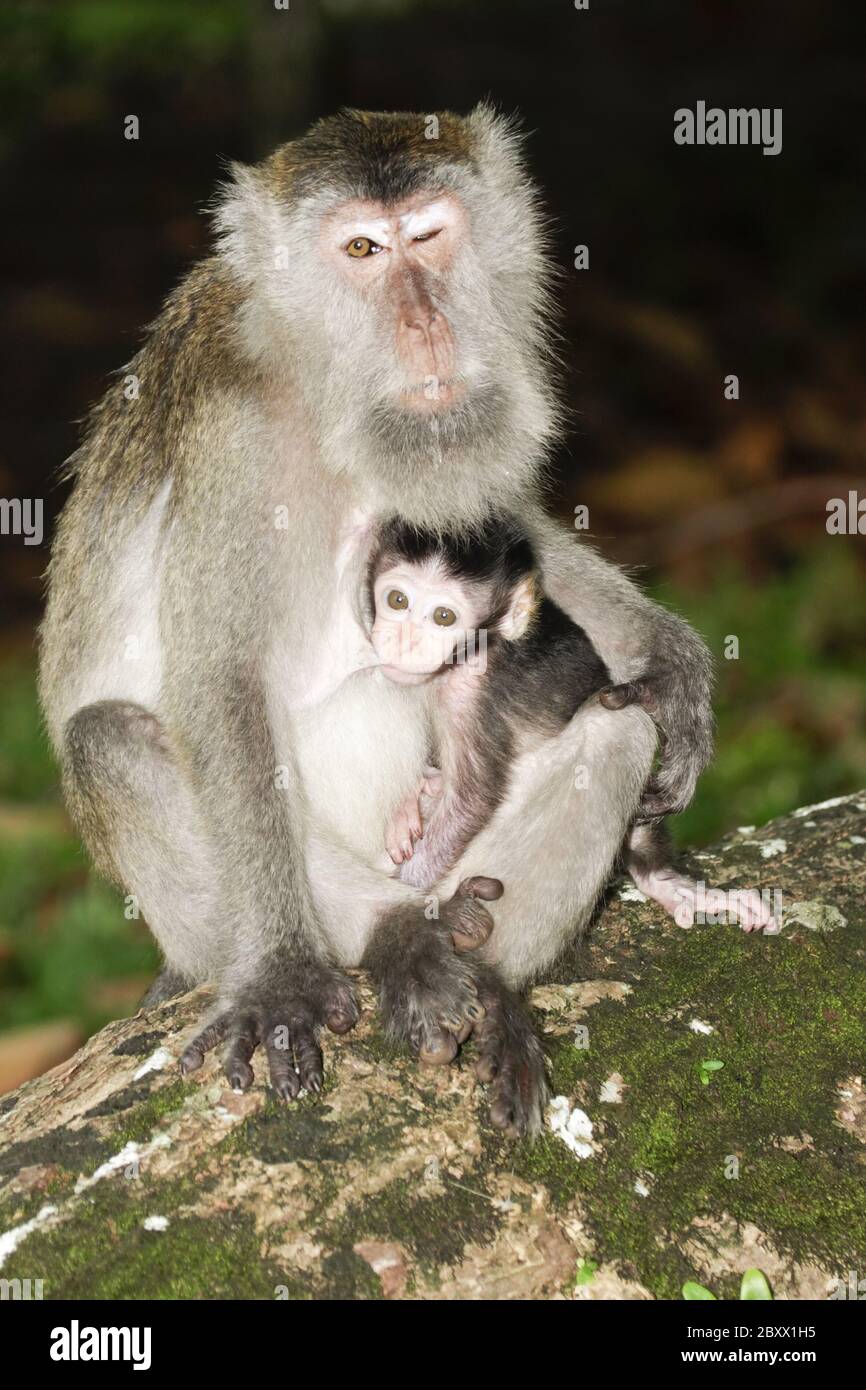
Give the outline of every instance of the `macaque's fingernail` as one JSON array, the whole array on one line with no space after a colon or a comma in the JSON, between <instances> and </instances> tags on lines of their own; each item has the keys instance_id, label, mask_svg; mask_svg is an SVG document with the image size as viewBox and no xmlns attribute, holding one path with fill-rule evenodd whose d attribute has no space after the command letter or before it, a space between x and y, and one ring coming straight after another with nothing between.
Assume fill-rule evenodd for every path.
<instances>
[{"instance_id":1,"label":"macaque's fingernail","mask_svg":"<svg viewBox=\"0 0 866 1390\"><path fill-rule=\"evenodd\" d=\"M181 1074L185 1076L197 1070L203 1065L204 1055L200 1048L191 1046L183 1052L180 1061L180 1066Z\"/></svg>"},{"instance_id":2,"label":"macaque's fingernail","mask_svg":"<svg viewBox=\"0 0 866 1390\"><path fill-rule=\"evenodd\" d=\"M479 1002L468 1004L465 1011L466 1015L473 1023L479 1021L485 1017L486 1012L484 1008Z\"/></svg>"}]
</instances>

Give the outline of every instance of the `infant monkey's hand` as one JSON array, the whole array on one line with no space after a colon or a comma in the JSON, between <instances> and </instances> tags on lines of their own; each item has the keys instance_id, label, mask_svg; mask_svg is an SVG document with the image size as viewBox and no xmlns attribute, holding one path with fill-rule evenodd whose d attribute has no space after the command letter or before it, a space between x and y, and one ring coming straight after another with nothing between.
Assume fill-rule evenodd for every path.
<instances>
[{"instance_id":1,"label":"infant monkey's hand","mask_svg":"<svg viewBox=\"0 0 866 1390\"><path fill-rule=\"evenodd\" d=\"M396 808L386 828L385 837L386 850L394 864L398 866L413 856L415 843L423 834L418 792L414 792L408 795Z\"/></svg>"},{"instance_id":2,"label":"infant monkey's hand","mask_svg":"<svg viewBox=\"0 0 866 1390\"><path fill-rule=\"evenodd\" d=\"M412 857L416 841L423 836L423 820L428 816L430 804L442 795L443 778L440 770L431 766L426 768L417 789L409 794L396 808L386 828L385 837L386 849L394 864L398 866Z\"/></svg>"}]
</instances>

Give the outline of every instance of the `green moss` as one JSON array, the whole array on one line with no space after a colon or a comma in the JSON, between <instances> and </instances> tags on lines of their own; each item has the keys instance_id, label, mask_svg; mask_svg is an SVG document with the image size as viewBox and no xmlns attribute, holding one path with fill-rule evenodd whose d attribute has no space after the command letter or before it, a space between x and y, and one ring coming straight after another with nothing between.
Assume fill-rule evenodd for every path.
<instances>
[{"instance_id":1,"label":"green moss","mask_svg":"<svg viewBox=\"0 0 866 1390\"><path fill-rule=\"evenodd\" d=\"M263 1261L251 1218L244 1213L209 1214L206 1218L187 1214L172 1214L166 1231L146 1231L143 1224L149 1214L167 1214L167 1194L160 1188L151 1192L144 1180L122 1184L107 1180L81 1201L74 1215L53 1230L34 1232L4 1266L4 1277L44 1277L46 1298L165 1299L273 1298L276 1287L287 1282L281 1270Z\"/></svg>"},{"instance_id":2,"label":"green moss","mask_svg":"<svg viewBox=\"0 0 866 1390\"><path fill-rule=\"evenodd\" d=\"M475 1193L450 1183L445 1193L425 1193L423 1182L398 1179L380 1191L354 1204L335 1222L320 1231L317 1238L331 1250L349 1252L361 1240L378 1239L397 1243L410 1252L421 1267L432 1274L440 1264L455 1264L461 1260L468 1244L488 1245L501 1225L502 1219L485 1193L483 1181L475 1173L472 1183ZM340 1267L344 1275L355 1267L343 1257Z\"/></svg>"},{"instance_id":3,"label":"green moss","mask_svg":"<svg viewBox=\"0 0 866 1390\"><path fill-rule=\"evenodd\" d=\"M197 1095L197 1088L182 1080L177 1080L153 1092L145 1102L125 1114L111 1136L116 1152L129 1142L145 1143L159 1127L165 1127L165 1122L179 1112L187 1100Z\"/></svg>"},{"instance_id":4,"label":"green moss","mask_svg":"<svg viewBox=\"0 0 866 1390\"><path fill-rule=\"evenodd\" d=\"M863 1019L866 1015L866 979L850 965L859 942L856 926L822 939L754 939L726 926L705 926L683 935L660 937L634 993L621 1002L603 1001L589 1011L590 1049L580 1051L561 1039L552 1046L552 1074L557 1092L594 1098L611 1072L622 1073L626 1086L622 1105L582 1101L598 1127L599 1152L581 1162L552 1134L511 1151L516 1173L545 1184L557 1204L579 1197L601 1259L625 1262L657 1296L678 1297L682 1282L695 1272L678 1248L696 1217L730 1216L764 1230L785 1254L837 1270L862 1263L866 1234L860 1146L834 1122L835 1087L843 1076L862 1071ZM814 1149L794 1156L774 1145L774 1137L810 1133ZM700 1064L709 1058L725 1062L707 1087L700 1084ZM687 1023L696 1016L715 1027L712 1037L693 1033ZM739 1158L739 1177L725 1176L729 1156ZM633 1191L638 1176L650 1185L648 1198ZM492 1146L488 1161L507 1162ZM722 1296L737 1296L734 1279Z\"/></svg>"}]
</instances>

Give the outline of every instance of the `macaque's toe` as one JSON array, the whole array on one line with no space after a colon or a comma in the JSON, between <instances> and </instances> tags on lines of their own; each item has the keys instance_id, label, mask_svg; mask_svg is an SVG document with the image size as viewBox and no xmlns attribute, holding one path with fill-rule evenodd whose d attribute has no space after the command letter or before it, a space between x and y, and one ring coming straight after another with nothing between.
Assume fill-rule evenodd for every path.
<instances>
[{"instance_id":1,"label":"macaque's toe","mask_svg":"<svg viewBox=\"0 0 866 1390\"><path fill-rule=\"evenodd\" d=\"M443 1028L440 1032L431 1032L426 1044L419 1049L418 1058L423 1064L432 1066L450 1064L454 1059L457 1053L458 1043L454 1035Z\"/></svg>"}]
</instances>

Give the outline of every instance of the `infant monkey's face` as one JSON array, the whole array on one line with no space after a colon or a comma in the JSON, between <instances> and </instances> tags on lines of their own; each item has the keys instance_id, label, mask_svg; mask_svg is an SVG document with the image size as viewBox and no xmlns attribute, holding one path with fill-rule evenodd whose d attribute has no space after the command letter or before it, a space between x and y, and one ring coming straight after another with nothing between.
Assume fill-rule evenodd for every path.
<instances>
[{"instance_id":1,"label":"infant monkey's face","mask_svg":"<svg viewBox=\"0 0 866 1390\"><path fill-rule=\"evenodd\" d=\"M467 633L476 628L483 615L480 603L468 587L444 573L439 565L432 563L417 566L401 563L385 570L376 578L374 589L375 615L371 638L385 676L398 684L421 684L451 666L456 651L464 649Z\"/></svg>"}]
</instances>

